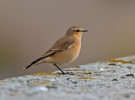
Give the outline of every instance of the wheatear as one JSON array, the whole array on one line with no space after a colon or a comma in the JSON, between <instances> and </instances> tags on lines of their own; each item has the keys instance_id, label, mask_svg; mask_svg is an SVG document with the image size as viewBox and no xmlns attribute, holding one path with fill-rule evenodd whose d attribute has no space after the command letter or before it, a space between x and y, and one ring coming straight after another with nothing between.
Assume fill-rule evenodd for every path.
<instances>
[{"instance_id":1,"label":"wheatear","mask_svg":"<svg viewBox=\"0 0 135 100\"><path fill-rule=\"evenodd\" d=\"M78 56L81 48L81 40L82 34L83 32L87 32L89 30L85 30L77 26L73 26L69 28L66 33L65 36L56 41L54 45L46 52L40 57L36 60L34 61L24 68L25 69L26 69L32 66L33 65L35 65L43 63L50 63L52 64L59 69L62 73L63 74L65 74L64 71L61 70L58 65L60 65L70 63L75 60Z\"/></svg>"}]
</instances>

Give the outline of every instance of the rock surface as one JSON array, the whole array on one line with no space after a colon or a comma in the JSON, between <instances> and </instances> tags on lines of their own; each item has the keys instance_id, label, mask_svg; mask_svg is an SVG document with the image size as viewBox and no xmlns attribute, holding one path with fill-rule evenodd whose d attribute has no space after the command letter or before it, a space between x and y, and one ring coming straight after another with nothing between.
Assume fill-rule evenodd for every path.
<instances>
[{"instance_id":1,"label":"rock surface","mask_svg":"<svg viewBox=\"0 0 135 100\"><path fill-rule=\"evenodd\" d=\"M128 100L134 100L135 98L135 76L134 78L135 72L135 63L134 65L135 60L135 56L131 56L122 58L117 59L113 59L108 61L94 63L83 65L81 65L75 68L69 68L64 70L65 72L69 72L70 74L63 75L61 74L57 74L57 72L51 73L37 73L33 75L29 75L17 77L9 78L0 81L0 100Z\"/></svg>"}]
</instances>

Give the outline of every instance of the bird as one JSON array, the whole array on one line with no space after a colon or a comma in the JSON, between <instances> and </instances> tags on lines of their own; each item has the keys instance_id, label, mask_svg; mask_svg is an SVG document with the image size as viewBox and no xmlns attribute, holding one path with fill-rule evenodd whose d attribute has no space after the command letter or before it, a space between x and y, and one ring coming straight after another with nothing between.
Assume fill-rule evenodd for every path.
<instances>
[{"instance_id":1,"label":"bird","mask_svg":"<svg viewBox=\"0 0 135 100\"><path fill-rule=\"evenodd\" d=\"M67 74L58 66L65 64L71 63L72 62L77 58L80 52L81 46L81 41L82 35L83 33L89 31L87 30L86 30L78 26L73 26L69 28L64 36L55 42L54 44L50 49L37 59L35 60L27 66L24 68L22 69L27 69L33 65L36 65L44 63L50 63L54 65L55 67L59 69L62 74Z\"/></svg>"}]
</instances>

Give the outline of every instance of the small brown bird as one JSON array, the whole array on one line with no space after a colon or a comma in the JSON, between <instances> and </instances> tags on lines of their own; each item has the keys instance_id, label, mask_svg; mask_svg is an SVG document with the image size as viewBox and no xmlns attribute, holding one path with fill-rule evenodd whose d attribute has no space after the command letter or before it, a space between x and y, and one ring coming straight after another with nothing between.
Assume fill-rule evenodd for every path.
<instances>
[{"instance_id":1,"label":"small brown bird","mask_svg":"<svg viewBox=\"0 0 135 100\"><path fill-rule=\"evenodd\" d=\"M38 59L34 61L24 68L25 69L27 69L33 65L35 65L43 63L50 63L52 64L59 69L62 73L63 74L65 74L64 71L61 70L58 65L60 65L70 63L75 60L78 56L81 48L81 39L83 32L87 32L89 30L85 30L77 26L73 26L69 28L66 33L65 36L56 41L54 45L46 52L40 57Z\"/></svg>"}]
</instances>

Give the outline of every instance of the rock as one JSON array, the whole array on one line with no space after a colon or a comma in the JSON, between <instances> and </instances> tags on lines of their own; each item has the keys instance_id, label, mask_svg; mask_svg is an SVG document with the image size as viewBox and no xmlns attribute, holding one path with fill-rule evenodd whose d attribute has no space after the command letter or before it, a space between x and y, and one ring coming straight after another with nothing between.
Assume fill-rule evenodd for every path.
<instances>
[{"instance_id":1,"label":"rock","mask_svg":"<svg viewBox=\"0 0 135 100\"><path fill-rule=\"evenodd\" d=\"M69 72L69 74L64 75L60 74L56 74L58 73L58 71L53 73L37 73L33 75L29 75L17 77L9 78L0 81L0 100L128 100L133 100L135 97L135 77L134 79L135 73L135 66L134 62L135 56L128 56L130 57L126 57L109 60L110 61L99 62L83 65L78 66L75 68L69 68L64 70L65 72Z\"/></svg>"}]
</instances>

